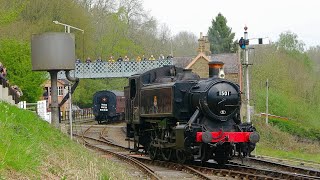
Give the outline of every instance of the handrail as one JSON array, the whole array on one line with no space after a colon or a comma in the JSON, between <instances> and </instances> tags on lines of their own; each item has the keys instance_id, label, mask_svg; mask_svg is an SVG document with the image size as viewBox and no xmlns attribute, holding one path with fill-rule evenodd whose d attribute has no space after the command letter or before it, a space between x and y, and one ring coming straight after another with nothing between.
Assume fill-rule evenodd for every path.
<instances>
[{"instance_id":1,"label":"handrail","mask_svg":"<svg viewBox=\"0 0 320 180\"><path fill-rule=\"evenodd\" d=\"M137 62L139 61L132 61L112 62L108 62L104 61L100 62L82 63L83 62L77 63L75 65L75 70L70 71L70 75L73 77L82 78L97 78L120 77L128 77L134 74L141 73L148 71L148 70L167 65L171 65L173 64L172 59L165 59L163 60L148 60ZM66 77L65 72L61 71L58 75L58 79L65 79Z\"/></svg>"}]
</instances>

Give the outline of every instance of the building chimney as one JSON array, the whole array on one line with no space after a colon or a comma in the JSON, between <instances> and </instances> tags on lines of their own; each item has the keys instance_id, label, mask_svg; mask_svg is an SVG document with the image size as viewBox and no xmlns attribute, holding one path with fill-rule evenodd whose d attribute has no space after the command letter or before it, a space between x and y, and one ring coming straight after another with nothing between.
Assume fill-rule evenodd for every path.
<instances>
[{"instance_id":1,"label":"building chimney","mask_svg":"<svg viewBox=\"0 0 320 180\"><path fill-rule=\"evenodd\" d=\"M224 78L224 76L223 67L224 63L220 61L212 61L208 63L209 67L209 78Z\"/></svg>"}]
</instances>

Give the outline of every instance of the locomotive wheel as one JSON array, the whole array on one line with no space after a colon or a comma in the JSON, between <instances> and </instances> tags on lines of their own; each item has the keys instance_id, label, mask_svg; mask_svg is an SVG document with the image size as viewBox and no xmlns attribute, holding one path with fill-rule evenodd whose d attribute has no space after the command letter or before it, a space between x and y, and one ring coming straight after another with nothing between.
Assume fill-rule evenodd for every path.
<instances>
[{"instance_id":1,"label":"locomotive wheel","mask_svg":"<svg viewBox=\"0 0 320 180\"><path fill-rule=\"evenodd\" d=\"M176 152L176 156L178 163L184 164L186 162L187 156L186 158L186 153L182 150L177 149Z\"/></svg>"},{"instance_id":2,"label":"locomotive wheel","mask_svg":"<svg viewBox=\"0 0 320 180\"><path fill-rule=\"evenodd\" d=\"M215 153L215 157L214 159L220 166L224 166L228 161L228 157L225 153L224 151L219 150L219 151Z\"/></svg>"},{"instance_id":3,"label":"locomotive wheel","mask_svg":"<svg viewBox=\"0 0 320 180\"><path fill-rule=\"evenodd\" d=\"M151 160L155 160L157 156L157 151L159 150L155 147L151 145L150 144L149 151L149 156Z\"/></svg>"},{"instance_id":4,"label":"locomotive wheel","mask_svg":"<svg viewBox=\"0 0 320 180\"><path fill-rule=\"evenodd\" d=\"M172 149L170 148L162 148L161 151L161 153L163 160L167 161L171 160L172 154Z\"/></svg>"},{"instance_id":5,"label":"locomotive wheel","mask_svg":"<svg viewBox=\"0 0 320 180\"><path fill-rule=\"evenodd\" d=\"M219 164L217 165L223 166L229 161L226 159L220 158L218 159L213 159Z\"/></svg>"},{"instance_id":6,"label":"locomotive wheel","mask_svg":"<svg viewBox=\"0 0 320 180\"><path fill-rule=\"evenodd\" d=\"M207 144L202 144L201 147L201 161L204 162L208 161L210 157L209 158L210 151L206 148L208 148Z\"/></svg>"}]
</instances>

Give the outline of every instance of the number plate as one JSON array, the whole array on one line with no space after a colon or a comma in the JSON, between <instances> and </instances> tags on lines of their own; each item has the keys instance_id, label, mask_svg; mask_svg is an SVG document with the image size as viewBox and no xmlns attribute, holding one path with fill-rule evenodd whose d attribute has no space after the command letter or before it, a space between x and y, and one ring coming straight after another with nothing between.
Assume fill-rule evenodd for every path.
<instances>
[{"instance_id":1,"label":"number plate","mask_svg":"<svg viewBox=\"0 0 320 180\"><path fill-rule=\"evenodd\" d=\"M231 91L218 91L217 95L218 93L218 96L230 96L231 95Z\"/></svg>"}]
</instances>

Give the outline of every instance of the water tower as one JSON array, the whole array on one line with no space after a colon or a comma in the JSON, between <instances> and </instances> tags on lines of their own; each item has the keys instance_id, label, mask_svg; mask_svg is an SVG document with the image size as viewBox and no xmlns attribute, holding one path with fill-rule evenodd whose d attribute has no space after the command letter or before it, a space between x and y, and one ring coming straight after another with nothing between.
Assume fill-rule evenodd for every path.
<instances>
[{"instance_id":1,"label":"water tower","mask_svg":"<svg viewBox=\"0 0 320 180\"><path fill-rule=\"evenodd\" d=\"M51 121L53 126L59 129L59 110L58 99L57 76L58 72L62 70L66 70L66 71L75 69L75 38L74 34L68 33L52 32L47 33L39 34L32 35L31 47L32 55L32 71L47 71L50 73L51 81Z\"/></svg>"}]
</instances>

